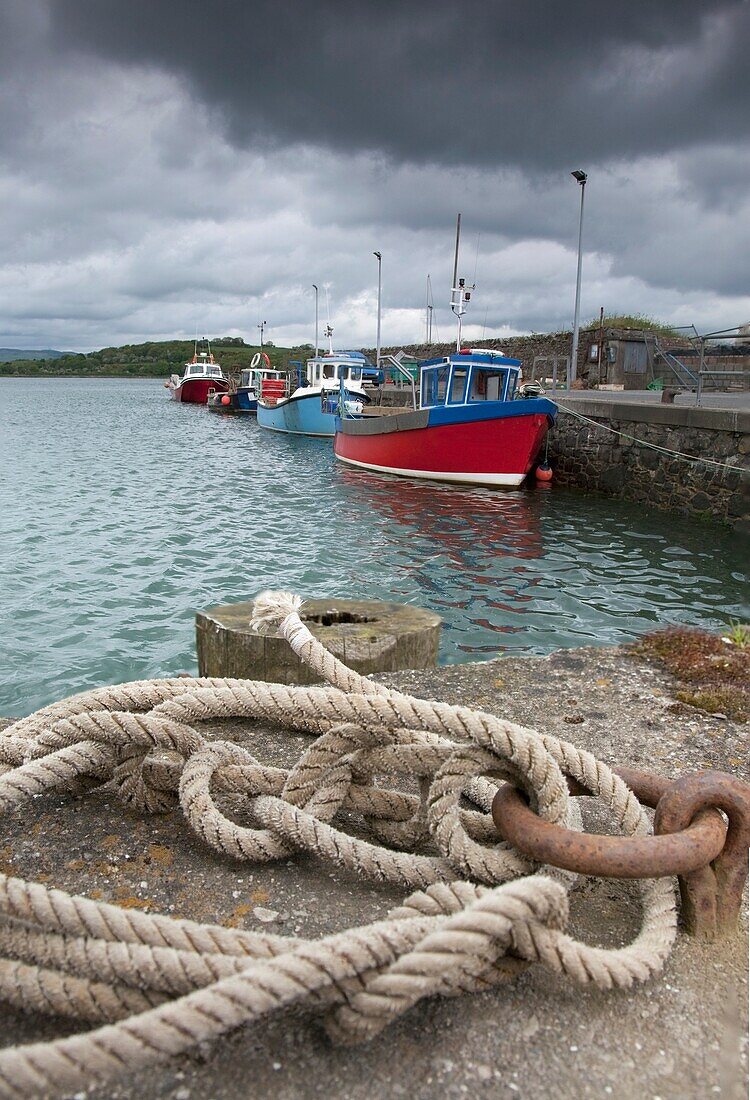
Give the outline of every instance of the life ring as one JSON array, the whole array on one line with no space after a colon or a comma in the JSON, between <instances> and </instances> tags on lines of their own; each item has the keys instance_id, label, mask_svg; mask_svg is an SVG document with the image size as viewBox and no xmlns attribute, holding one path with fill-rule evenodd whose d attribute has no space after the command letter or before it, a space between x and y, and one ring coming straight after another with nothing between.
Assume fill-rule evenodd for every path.
<instances>
[{"instance_id":1,"label":"life ring","mask_svg":"<svg viewBox=\"0 0 750 1100\"><path fill-rule=\"evenodd\" d=\"M262 358L266 364L267 368L271 368L271 362L269 357L264 351L262 354Z\"/></svg>"},{"instance_id":2,"label":"life ring","mask_svg":"<svg viewBox=\"0 0 750 1100\"><path fill-rule=\"evenodd\" d=\"M257 368L260 362L261 358L261 352L256 352L251 361L251 369Z\"/></svg>"}]
</instances>

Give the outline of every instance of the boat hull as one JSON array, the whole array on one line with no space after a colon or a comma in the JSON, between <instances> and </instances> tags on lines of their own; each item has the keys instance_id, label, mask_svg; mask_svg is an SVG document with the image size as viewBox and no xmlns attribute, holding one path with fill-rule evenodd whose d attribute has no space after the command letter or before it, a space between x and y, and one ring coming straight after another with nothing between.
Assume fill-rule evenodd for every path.
<instances>
[{"instance_id":1,"label":"boat hull","mask_svg":"<svg viewBox=\"0 0 750 1100\"><path fill-rule=\"evenodd\" d=\"M502 487L518 487L532 467L554 418L555 408L549 400L542 399L520 402L503 402L493 411L486 402L481 408L463 407L455 410L445 407L392 416L354 420L338 420L334 446L336 457L348 464L379 472L431 480Z\"/></svg>"},{"instance_id":2,"label":"boat hull","mask_svg":"<svg viewBox=\"0 0 750 1100\"><path fill-rule=\"evenodd\" d=\"M237 410L243 412L256 414L257 410L258 401L256 392L253 390L239 389L236 394L237 404Z\"/></svg>"},{"instance_id":3,"label":"boat hull","mask_svg":"<svg viewBox=\"0 0 750 1100\"><path fill-rule=\"evenodd\" d=\"M336 419L335 412L323 412L320 392L316 391L309 395L301 395L283 399L274 404L261 398L257 405L257 415L258 423L261 427L280 432L332 438L335 434Z\"/></svg>"},{"instance_id":4,"label":"boat hull","mask_svg":"<svg viewBox=\"0 0 750 1100\"><path fill-rule=\"evenodd\" d=\"M225 393L229 390L227 381L220 379L188 379L175 386L171 386L171 398L179 402L197 404L207 404L209 392Z\"/></svg>"},{"instance_id":5,"label":"boat hull","mask_svg":"<svg viewBox=\"0 0 750 1100\"><path fill-rule=\"evenodd\" d=\"M255 414L257 407L257 400L254 394L250 395L247 391L237 391L226 393L217 393L209 397L207 404L208 410L228 414ZM228 397L228 402L224 399Z\"/></svg>"}]
</instances>

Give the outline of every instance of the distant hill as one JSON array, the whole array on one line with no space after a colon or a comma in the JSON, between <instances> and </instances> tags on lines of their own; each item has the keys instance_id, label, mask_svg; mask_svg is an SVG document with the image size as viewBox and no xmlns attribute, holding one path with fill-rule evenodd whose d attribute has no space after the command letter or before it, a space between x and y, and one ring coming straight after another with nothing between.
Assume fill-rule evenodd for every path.
<instances>
[{"instance_id":1,"label":"distant hill","mask_svg":"<svg viewBox=\"0 0 750 1100\"><path fill-rule=\"evenodd\" d=\"M85 354L51 352L46 355L42 352L24 353L27 357L4 361L0 358L0 376L117 377L150 377L167 379L173 373L181 373L183 365L193 356L194 344L193 340L174 340L106 348ZM240 338L226 337L211 340L211 350L226 373L233 373L249 365L259 347L247 344ZM264 349L269 354L273 368L286 369L290 360L308 358L311 347L279 348L267 344Z\"/></svg>"},{"instance_id":2,"label":"distant hill","mask_svg":"<svg viewBox=\"0 0 750 1100\"><path fill-rule=\"evenodd\" d=\"M0 348L0 362L5 362L17 360L21 360L30 361L42 359L49 360L61 357L66 353L51 349L30 350L26 349Z\"/></svg>"}]
</instances>

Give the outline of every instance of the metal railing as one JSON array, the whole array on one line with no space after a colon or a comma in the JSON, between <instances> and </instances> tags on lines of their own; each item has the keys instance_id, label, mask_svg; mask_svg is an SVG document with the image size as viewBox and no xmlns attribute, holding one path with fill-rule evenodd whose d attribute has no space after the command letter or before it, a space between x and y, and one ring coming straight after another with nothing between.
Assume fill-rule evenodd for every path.
<instances>
[{"instance_id":1,"label":"metal railing","mask_svg":"<svg viewBox=\"0 0 750 1100\"><path fill-rule=\"evenodd\" d=\"M656 376L655 363L658 358L670 371L672 384L677 383L682 390L692 390L697 389L699 382L698 376L692 371L671 351L663 347L655 333L646 333L645 342L649 364L654 380ZM691 344L694 338L689 337ZM689 327L695 332L694 326Z\"/></svg>"},{"instance_id":2,"label":"metal railing","mask_svg":"<svg viewBox=\"0 0 750 1100\"><path fill-rule=\"evenodd\" d=\"M735 327L704 334L699 337L700 360L699 365L696 404L700 405L705 386L705 381L713 377L735 378L750 381L750 369L729 370L706 367L706 346L708 342L723 343L741 340L750 345L750 333L741 331L739 325Z\"/></svg>"},{"instance_id":3,"label":"metal railing","mask_svg":"<svg viewBox=\"0 0 750 1100\"><path fill-rule=\"evenodd\" d=\"M408 382L411 388L413 410L417 409L417 401L415 380L413 374L405 368L397 357L391 354L381 355L377 365L379 369L382 364L387 362L391 367L395 367Z\"/></svg>"},{"instance_id":4,"label":"metal railing","mask_svg":"<svg viewBox=\"0 0 750 1100\"><path fill-rule=\"evenodd\" d=\"M531 382L543 381L545 389L555 390L568 388L568 381L570 374L570 356L564 355L554 355L550 356L535 356L533 360ZM559 373L558 366L561 362L563 364L562 383L559 384ZM551 362L551 376L547 372L546 364ZM540 380L540 370L543 364L544 376ZM547 385L547 380L551 377L551 385Z\"/></svg>"}]
</instances>

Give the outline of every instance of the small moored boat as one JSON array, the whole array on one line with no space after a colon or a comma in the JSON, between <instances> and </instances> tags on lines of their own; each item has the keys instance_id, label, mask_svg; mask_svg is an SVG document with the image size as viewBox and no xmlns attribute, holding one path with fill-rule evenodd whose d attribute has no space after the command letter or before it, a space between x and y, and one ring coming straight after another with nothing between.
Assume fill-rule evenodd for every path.
<instances>
[{"instance_id":1,"label":"small moored boat","mask_svg":"<svg viewBox=\"0 0 750 1100\"><path fill-rule=\"evenodd\" d=\"M281 394L285 393L286 383L286 373L271 368L269 356L265 353L256 353L249 368L241 370L237 387L226 393L216 393L208 400L208 408L213 411L253 414L257 412L258 398L265 386L266 392L273 388ZM275 383L273 387L269 387L266 383Z\"/></svg>"},{"instance_id":2,"label":"small moored boat","mask_svg":"<svg viewBox=\"0 0 750 1100\"><path fill-rule=\"evenodd\" d=\"M185 403L206 404L211 392L225 394L230 386L219 364L215 360L210 348L210 343L206 341L207 350L198 352L196 340L194 357L185 365L182 377L174 373L165 385L174 400Z\"/></svg>"},{"instance_id":3,"label":"small moored boat","mask_svg":"<svg viewBox=\"0 0 750 1100\"><path fill-rule=\"evenodd\" d=\"M352 413L342 401L333 444L336 457L345 463L380 472L425 479L492 486L519 486L531 469L557 411L556 404L521 386L521 362L492 349L461 347L462 320L475 287L457 276L461 218L458 214L451 305L457 320L456 352L421 363L417 381L398 357L383 357L412 384L413 410L393 415Z\"/></svg>"},{"instance_id":4,"label":"small moored boat","mask_svg":"<svg viewBox=\"0 0 750 1100\"><path fill-rule=\"evenodd\" d=\"M453 354L420 364L419 408L390 415L344 415L337 417L334 451L340 461L367 469L409 477L492 486L519 486L532 467L557 412L554 403L543 397L525 397L520 382L521 362L489 349L463 349Z\"/></svg>"},{"instance_id":5,"label":"small moored boat","mask_svg":"<svg viewBox=\"0 0 750 1100\"><path fill-rule=\"evenodd\" d=\"M331 352L327 355L308 360L306 367L306 375L301 384L289 395L268 383L264 383L257 406L258 425L279 432L327 437L334 437L336 414L342 400L348 413L357 414L370 399L364 389L364 379L367 368L363 363L363 357Z\"/></svg>"}]
</instances>

